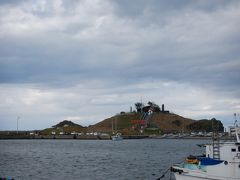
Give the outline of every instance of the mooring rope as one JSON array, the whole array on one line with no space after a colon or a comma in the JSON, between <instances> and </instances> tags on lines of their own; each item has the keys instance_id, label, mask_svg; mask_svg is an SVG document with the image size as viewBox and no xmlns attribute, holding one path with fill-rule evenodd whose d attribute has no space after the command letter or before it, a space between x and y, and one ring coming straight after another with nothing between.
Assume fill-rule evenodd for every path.
<instances>
[{"instance_id":1,"label":"mooring rope","mask_svg":"<svg viewBox=\"0 0 240 180\"><path fill-rule=\"evenodd\" d=\"M165 176L171 168L173 166L170 167L166 170L164 172L160 177L155 180L159 180L163 178L164 176L165 178ZM179 164L183 162L185 158L185 156L182 160L177 163L173 163L175 164ZM171 173L170 175L170 180L171 180Z\"/></svg>"},{"instance_id":2,"label":"mooring rope","mask_svg":"<svg viewBox=\"0 0 240 180\"><path fill-rule=\"evenodd\" d=\"M164 178L166 174L167 174L171 167L169 168L165 171L164 172L160 177L155 180L159 180L163 178L163 176Z\"/></svg>"}]
</instances>

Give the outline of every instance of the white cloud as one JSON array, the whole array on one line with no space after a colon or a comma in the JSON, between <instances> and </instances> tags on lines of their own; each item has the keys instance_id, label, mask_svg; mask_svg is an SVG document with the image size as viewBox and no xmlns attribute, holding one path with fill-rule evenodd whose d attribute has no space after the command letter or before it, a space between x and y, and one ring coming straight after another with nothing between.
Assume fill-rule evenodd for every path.
<instances>
[{"instance_id":1,"label":"white cloud","mask_svg":"<svg viewBox=\"0 0 240 180\"><path fill-rule=\"evenodd\" d=\"M239 109L239 78L240 74L239 57L239 1L233 1L226 3L197 1L197 3L185 2L170 4L166 2L154 1L147 3L139 2L138 6L131 2L105 1L97 0L89 1L85 0L68 2L59 0L49 1L25 1L14 4L0 4L0 98L1 102L0 116L5 125L1 128L12 128L9 121L19 115L26 117L21 119L26 128L46 127L66 118L71 118L84 125L91 124L122 111L128 111L130 106L141 99L145 101L155 101L160 104L165 103L170 110L181 115L198 119L215 117L224 119Z\"/></svg>"},{"instance_id":2,"label":"white cloud","mask_svg":"<svg viewBox=\"0 0 240 180\"><path fill-rule=\"evenodd\" d=\"M147 82L139 84L128 85L121 88L115 88L103 87L96 89L92 89L91 85L82 85L74 87L61 89L54 88L46 89L37 89L36 87L27 85L19 87L15 85L8 86L0 88L0 98L2 102L1 107L1 114L4 118L15 120L14 117L21 116L22 129L40 128L49 127L64 119L68 119L85 126L93 124L118 113L121 111L129 111L131 105L134 108L134 103L142 100L145 104L149 101L153 101L161 106L161 104L165 104L165 108L173 112L183 116L196 119L209 118L215 117L219 119L232 113L240 106L239 100L222 97L220 93L211 92L200 88L193 87L189 84L180 84L176 82L159 82ZM9 125L3 123L1 129L6 129L7 127L14 130L15 124ZM225 123L230 122L225 119L223 119ZM33 125L35 121L38 126Z\"/></svg>"}]
</instances>

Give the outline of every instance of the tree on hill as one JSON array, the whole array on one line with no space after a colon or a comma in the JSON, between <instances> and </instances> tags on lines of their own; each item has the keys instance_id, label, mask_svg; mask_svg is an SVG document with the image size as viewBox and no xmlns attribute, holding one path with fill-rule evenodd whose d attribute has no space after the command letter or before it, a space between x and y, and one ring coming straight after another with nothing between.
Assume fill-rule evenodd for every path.
<instances>
[{"instance_id":1,"label":"tree on hill","mask_svg":"<svg viewBox=\"0 0 240 180\"><path fill-rule=\"evenodd\" d=\"M182 123L180 122L182 121L176 120L175 120L171 123L174 124L179 127L180 127Z\"/></svg>"},{"instance_id":2,"label":"tree on hill","mask_svg":"<svg viewBox=\"0 0 240 180\"><path fill-rule=\"evenodd\" d=\"M144 107L144 104L140 102L136 102L135 105L137 112L141 112L143 107Z\"/></svg>"},{"instance_id":3,"label":"tree on hill","mask_svg":"<svg viewBox=\"0 0 240 180\"><path fill-rule=\"evenodd\" d=\"M219 132L223 132L224 130L224 128L222 122L219 120L217 120L214 118L210 120L205 120L207 119L197 121L189 125L188 126L187 128L192 131L200 131L213 132L214 130L218 130Z\"/></svg>"},{"instance_id":4,"label":"tree on hill","mask_svg":"<svg viewBox=\"0 0 240 180\"><path fill-rule=\"evenodd\" d=\"M159 105L156 104L156 103L149 101L148 104L150 106L153 108L154 112L160 112L161 111Z\"/></svg>"}]
</instances>

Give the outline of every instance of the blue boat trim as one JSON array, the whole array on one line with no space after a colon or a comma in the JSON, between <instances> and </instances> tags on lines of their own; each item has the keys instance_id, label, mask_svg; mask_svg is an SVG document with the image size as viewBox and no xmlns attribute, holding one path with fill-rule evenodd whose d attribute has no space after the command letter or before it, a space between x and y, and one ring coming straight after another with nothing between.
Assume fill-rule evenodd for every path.
<instances>
[{"instance_id":1,"label":"blue boat trim","mask_svg":"<svg viewBox=\"0 0 240 180\"><path fill-rule=\"evenodd\" d=\"M211 165L215 165L219 164L223 162L223 160L218 160L206 157L200 157L202 158L198 158L201 163L201 165L209 165L207 166Z\"/></svg>"}]
</instances>

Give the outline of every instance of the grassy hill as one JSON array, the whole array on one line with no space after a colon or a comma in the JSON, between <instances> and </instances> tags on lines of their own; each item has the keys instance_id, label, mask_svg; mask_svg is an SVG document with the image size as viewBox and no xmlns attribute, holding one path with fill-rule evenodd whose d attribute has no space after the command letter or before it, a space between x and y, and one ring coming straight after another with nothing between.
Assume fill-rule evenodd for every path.
<instances>
[{"instance_id":1,"label":"grassy hill","mask_svg":"<svg viewBox=\"0 0 240 180\"><path fill-rule=\"evenodd\" d=\"M61 122L56 125L53 126L53 128L57 128L70 127L77 127L82 128L84 127L80 125L72 122L72 121L65 120Z\"/></svg>"},{"instance_id":2,"label":"grassy hill","mask_svg":"<svg viewBox=\"0 0 240 180\"><path fill-rule=\"evenodd\" d=\"M191 119L185 118L176 114L170 114L172 113L167 114L159 113L155 113L151 119L150 122L157 125L160 129L162 132L166 133L170 132L174 132L189 131L188 126L194 122L196 122L195 121Z\"/></svg>"},{"instance_id":3,"label":"grassy hill","mask_svg":"<svg viewBox=\"0 0 240 180\"><path fill-rule=\"evenodd\" d=\"M70 121L65 120L61 122L56 125L52 126L52 128L48 128L41 131L42 134L48 135L52 133L52 132L56 132L56 134L60 134L58 133L63 132L66 134L70 134L72 132L86 132L87 128L77 124Z\"/></svg>"},{"instance_id":4,"label":"grassy hill","mask_svg":"<svg viewBox=\"0 0 240 180\"><path fill-rule=\"evenodd\" d=\"M112 124L116 131L122 131L127 129L131 129L131 120L136 120L140 118L139 114L135 113L130 113L128 114L123 114L114 116L106 119L94 125L88 127L88 131L92 131L103 132L111 133L112 131Z\"/></svg>"},{"instance_id":5,"label":"grassy hill","mask_svg":"<svg viewBox=\"0 0 240 180\"><path fill-rule=\"evenodd\" d=\"M112 132L112 123L113 123L115 131L121 132L124 134L139 134L140 132L131 128L133 124L130 122L133 120L140 120L141 114L139 113L129 113L125 114L120 114L104 120L96 124L89 127L87 131L108 132L108 133ZM153 113L152 117L149 120L150 125L155 128L153 129L159 133L174 132L179 132L183 130L185 131L188 130L188 126L194 122L194 120L186 118L183 117L175 114L167 113ZM149 131L144 131L144 133L149 133ZM150 128L148 129L152 129L154 128Z\"/></svg>"},{"instance_id":6,"label":"grassy hill","mask_svg":"<svg viewBox=\"0 0 240 180\"><path fill-rule=\"evenodd\" d=\"M212 131L212 124L213 124L211 120L200 120L198 121L183 117L176 114L168 113L156 112L149 116L148 123L148 127L141 132L141 126L132 123L132 121L141 119L141 113L127 113L119 114L104 120L88 127L84 127L82 126L66 120L59 123L51 128L44 129L41 133L44 134L50 134L54 131L58 134L63 131L65 134L69 134L72 132L97 132L112 133L112 125L115 132L120 132L125 135L151 134L157 134L179 132L204 131L208 132ZM218 122L219 131L223 131L223 126L220 120L215 120L214 123ZM135 125L135 128L132 127Z\"/></svg>"}]
</instances>

